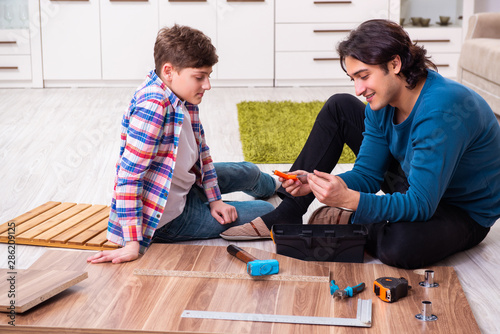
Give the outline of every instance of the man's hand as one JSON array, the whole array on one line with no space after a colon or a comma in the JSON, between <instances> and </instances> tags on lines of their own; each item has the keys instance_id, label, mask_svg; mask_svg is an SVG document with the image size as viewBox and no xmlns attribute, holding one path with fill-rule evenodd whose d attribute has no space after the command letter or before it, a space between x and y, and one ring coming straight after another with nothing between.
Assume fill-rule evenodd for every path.
<instances>
[{"instance_id":1,"label":"man's hand","mask_svg":"<svg viewBox=\"0 0 500 334\"><path fill-rule=\"evenodd\" d=\"M314 194L318 201L328 206L335 207L347 208L352 210L356 210L359 203L360 193L353 190L349 189L345 183L340 177L326 173L317 171L315 169L314 174L308 176L308 183L311 190Z\"/></svg>"},{"instance_id":2,"label":"man's hand","mask_svg":"<svg viewBox=\"0 0 500 334\"><path fill-rule=\"evenodd\" d=\"M279 180L281 182L284 189L293 196L297 197L301 196L305 196L311 192L308 182L308 177L301 177L300 180L286 180L280 177ZM307 175L308 172L301 170L296 170L287 174L300 175Z\"/></svg>"},{"instance_id":3,"label":"man's hand","mask_svg":"<svg viewBox=\"0 0 500 334\"><path fill-rule=\"evenodd\" d=\"M210 207L211 215L221 224L228 224L234 222L238 217L238 215L235 207L225 203L221 200L217 200L219 201L210 202Z\"/></svg>"},{"instance_id":4,"label":"man's hand","mask_svg":"<svg viewBox=\"0 0 500 334\"><path fill-rule=\"evenodd\" d=\"M87 262L93 263L93 264L106 262L119 263L133 261L138 258L139 254L140 245L138 241L128 241L124 247L118 249L112 250L101 251L91 257L87 258Z\"/></svg>"}]
</instances>

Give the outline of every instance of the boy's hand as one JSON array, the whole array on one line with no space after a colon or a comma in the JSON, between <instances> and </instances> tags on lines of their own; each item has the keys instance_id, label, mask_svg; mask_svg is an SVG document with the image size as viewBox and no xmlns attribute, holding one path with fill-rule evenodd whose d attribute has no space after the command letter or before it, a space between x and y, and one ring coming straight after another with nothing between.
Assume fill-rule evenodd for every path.
<instances>
[{"instance_id":1,"label":"boy's hand","mask_svg":"<svg viewBox=\"0 0 500 334\"><path fill-rule=\"evenodd\" d=\"M284 189L293 196L297 197L306 195L310 193L311 189L308 183L309 176L305 177L301 177L300 180L286 180L282 178L279 178L280 182L281 182ZM296 170L287 174L300 175L306 175L310 173L302 170Z\"/></svg>"},{"instance_id":2,"label":"boy's hand","mask_svg":"<svg viewBox=\"0 0 500 334\"><path fill-rule=\"evenodd\" d=\"M228 224L234 222L238 217L238 215L235 207L225 203L221 200L210 202L211 215L221 224Z\"/></svg>"},{"instance_id":3,"label":"boy's hand","mask_svg":"<svg viewBox=\"0 0 500 334\"><path fill-rule=\"evenodd\" d=\"M138 241L128 241L124 247L118 249L112 250L101 251L91 257L87 258L87 262L94 263L92 264L105 262L120 263L125 262L132 261L138 258L139 254L140 245Z\"/></svg>"},{"instance_id":4,"label":"boy's hand","mask_svg":"<svg viewBox=\"0 0 500 334\"><path fill-rule=\"evenodd\" d=\"M348 188L344 181L340 177L326 173L317 171L315 170L313 175L308 176L308 180L310 188L320 203L333 207L344 207L352 210L356 210L359 203L360 194L359 193Z\"/></svg>"}]
</instances>

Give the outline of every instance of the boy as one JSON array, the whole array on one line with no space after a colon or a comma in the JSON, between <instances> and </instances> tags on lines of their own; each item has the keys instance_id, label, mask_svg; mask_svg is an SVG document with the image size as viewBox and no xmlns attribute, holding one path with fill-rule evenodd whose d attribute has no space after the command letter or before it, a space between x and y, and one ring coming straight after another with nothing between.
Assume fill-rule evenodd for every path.
<instances>
[{"instance_id":1,"label":"boy","mask_svg":"<svg viewBox=\"0 0 500 334\"><path fill-rule=\"evenodd\" d=\"M436 67L426 56L426 50L414 44L399 24L384 20L371 20L360 25L338 47L342 68L354 83L356 95L366 97L367 106L352 95L340 94L331 97L320 112L306 144L291 169L300 174L309 172L306 182L283 180L283 201L275 210L253 222L261 232L256 238L262 238L262 230L271 228L273 224L302 223L302 217L314 197L327 206L352 210L351 223L366 225L368 232L367 250L386 264L403 268L421 268L479 244L487 235L491 227L500 217L500 160L496 154L500 149L500 127L490 107L477 93L431 70ZM337 176L330 174L338 160L345 142L358 154L353 170ZM252 230L244 224L225 231L222 236L228 239L251 239ZM375 195L381 188L386 194L382 196Z\"/></svg>"},{"instance_id":2,"label":"boy","mask_svg":"<svg viewBox=\"0 0 500 334\"><path fill-rule=\"evenodd\" d=\"M248 222L260 215L270 212L274 206L264 201L235 202L231 205L221 200L221 192L243 191L253 196L262 198L272 196L277 184L270 175L261 173L257 166L246 162L213 164L199 118L198 105L202 100L205 91L210 90L210 74L218 59L215 48L208 37L199 31L188 27L175 25L171 28L164 28L159 31L154 49L155 64L156 70L150 72L145 81L137 90L122 121L121 145L108 228L108 240L124 247L115 250L100 252L88 258L91 263L110 262L117 263L136 260L140 253L144 253L151 242L169 242L216 237L227 228Z\"/></svg>"}]
</instances>

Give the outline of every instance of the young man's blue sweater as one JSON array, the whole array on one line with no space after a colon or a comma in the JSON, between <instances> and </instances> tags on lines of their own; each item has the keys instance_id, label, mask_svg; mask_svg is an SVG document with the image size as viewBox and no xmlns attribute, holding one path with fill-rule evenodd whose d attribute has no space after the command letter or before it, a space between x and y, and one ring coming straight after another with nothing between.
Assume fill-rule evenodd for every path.
<instances>
[{"instance_id":1,"label":"young man's blue sweater","mask_svg":"<svg viewBox=\"0 0 500 334\"><path fill-rule=\"evenodd\" d=\"M477 222L483 226L490 227L500 216L500 127L490 107L478 94L460 84L445 78L433 71L429 71L425 84L409 117L400 124L393 124L395 107L388 106L380 110L373 110L367 105L366 112L364 139L353 170L339 175L346 183L348 187L361 192L360 201L352 222L356 224L371 223L383 221L395 222L402 221L425 221L432 217L440 201L462 208ZM399 161L410 186L406 194L398 193L382 195L374 195L379 190L391 156Z\"/></svg>"}]
</instances>

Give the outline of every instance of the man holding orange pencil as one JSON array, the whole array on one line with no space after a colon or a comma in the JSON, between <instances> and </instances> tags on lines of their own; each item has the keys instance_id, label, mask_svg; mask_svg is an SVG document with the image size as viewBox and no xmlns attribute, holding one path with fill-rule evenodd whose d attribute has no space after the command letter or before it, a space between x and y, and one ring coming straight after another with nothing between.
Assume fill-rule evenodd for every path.
<instances>
[{"instance_id":1,"label":"man holding orange pencil","mask_svg":"<svg viewBox=\"0 0 500 334\"><path fill-rule=\"evenodd\" d=\"M275 224L301 224L303 215L314 198L328 206L353 210L349 223L366 225L368 231L367 250L385 264L408 269L424 267L479 244L487 235L491 227L500 217L500 160L495 152L500 152L500 129L497 119L485 101L474 91L435 72L436 67L426 56L426 49L414 44L400 25L386 20L372 20L363 23L348 36L337 48L342 68L354 83L356 95L366 98L367 106L353 96L345 94L334 95L328 100L319 114L306 144L291 169L295 175L307 174L307 178L291 179L281 178L283 189L280 193L284 200L275 210L254 220L252 224L259 230L260 238L269 236L269 229ZM353 170L339 175L330 175L339 158L345 142L357 156ZM227 239L243 235L248 239L252 229L247 224L224 231L221 236ZM377 194L380 189L385 195Z\"/></svg>"}]
</instances>

